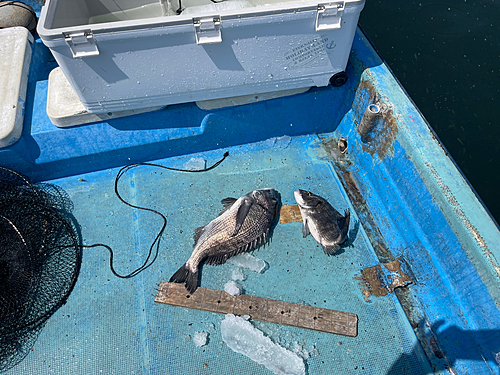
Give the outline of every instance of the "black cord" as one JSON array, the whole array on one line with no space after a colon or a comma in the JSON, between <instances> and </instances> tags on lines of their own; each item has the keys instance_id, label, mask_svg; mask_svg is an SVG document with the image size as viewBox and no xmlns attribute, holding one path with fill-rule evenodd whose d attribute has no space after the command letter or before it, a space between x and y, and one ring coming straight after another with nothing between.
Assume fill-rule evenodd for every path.
<instances>
[{"instance_id":1,"label":"black cord","mask_svg":"<svg viewBox=\"0 0 500 375\"><path fill-rule=\"evenodd\" d=\"M104 244L82 245L82 247L90 248L97 247L105 247L110 253L110 267L111 271L116 277L123 278L129 278L136 275L151 265L153 263L148 264L152 256L155 245L159 244L159 240L165 229L167 224L167 218L161 213L153 209L134 205L124 200L118 190L118 183L120 179L128 170L137 166L150 166L157 167L173 171L194 173L199 172L206 172L212 170L223 162L229 154L229 152L225 152L222 159L221 159L211 166L207 168L196 170L189 170L169 167L157 164L142 162L130 164L120 169L115 179L115 193L120 200L125 204L133 208L139 209L155 213L161 217L163 221L163 225L154 240L151 246L147 257L143 265L126 275L121 275L116 272L113 265L113 260L114 256L113 251L109 246Z\"/></svg>"},{"instance_id":2,"label":"black cord","mask_svg":"<svg viewBox=\"0 0 500 375\"><path fill-rule=\"evenodd\" d=\"M181 0L179 0L179 7L176 11L176 14L179 15L181 14L184 9L183 9L181 4Z\"/></svg>"}]
</instances>

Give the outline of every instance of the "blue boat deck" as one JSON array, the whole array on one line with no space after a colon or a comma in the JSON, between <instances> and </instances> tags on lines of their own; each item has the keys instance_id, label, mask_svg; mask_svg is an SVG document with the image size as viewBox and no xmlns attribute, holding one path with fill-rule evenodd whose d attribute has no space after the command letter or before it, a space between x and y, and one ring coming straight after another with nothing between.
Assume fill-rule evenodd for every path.
<instances>
[{"instance_id":1,"label":"blue boat deck","mask_svg":"<svg viewBox=\"0 0 500 375\"><path fill-rule=\"evenodd\" d=\"M221 198L238 197L254 189L272 187L281 193L282 205L294 205L293 191L299 188L324 196L337 210L351 209L350 246L328 258L312 237L302 238L301 222L277 223L270 243L252 253L269 265L263 274L245 270L247 278L241 282L245 294L354 313L359 321L357 338L255 321L254 325L277 343L293 349L295 343L307 349L314 347L318 350L306 362L307 374L498 374L500 345L499 230L401 87L358 29L347 71L350 81L341 88L314 88L304 94L231 108L203 111L191 103L171 106L156 112L61 130L52 125L45 112L48 73L56 66L39 40L35 43L22 140L0 151L0 163L24 173L36 181L45 181L63 188L72 201L83 244L103 243L113 248L116 272L127 274L141 266L163 221L158 216L123 205L114 193L114 181L120 167L130 163L148 161L181 169L194 158L204 158L210 166L229 150L229 157L212 171L201 173L174 172L148 166L132 167L119 182L122 197L132 204L155 209L167 216L167 224L151 265L134 277L120 280L110 272L108 252L103 248L84 248L78 280L66 303L48 320L26 358L7 374L158 374L173 373L266 374L270 371L228 348L221 338L220 323L224 315L155 303L154 298L159 281L167 280L191 255L194 229L208 223L221 211ZM366 107L376 100L385 105L384 121L372 130L370 143L362 141L357 129ZM223 290L236 266L204 266L201 282L202 287ZM207 345L197 349L191 339L198 330L210 332ZM341 136L348 141L347 153L341 153L336 145Z\"/></svg>"},{"instance_id":2,"label":"blue boat deck","mask_svg":"<svg viewBox=\"0 0 500 375\"><path fill-rule=\"evenodd\" d=\"M124 199L137 205L154 208L167 215L168 223L153 264L134 278L121 280L110 273L108 252L102 248L84 249L81 269L77 283L67 302L48 321L30 355L14 369L16 373L84 373L135 374L185 373L188 368L194 373L269 373L266 369L227 348L220 335L220 325L223 315L154 303L158 282L168 279L191 255L194 229L211 221L221 209L220 199L230 196L240 196L254 189L272 186L282 193L282 204L294 204L293 191L298 188L309 189L328 198L339 209L353 209L329 162L321 159L320 139L315 135L275 141L268 141L229 149L230 155L220 166L210 172L193 174L165 171L145 166L132 169L120 183L120 191ZM294 342L308 349L314 345L320 354L307 360L309 373L350 373L357 369L366 373L383 374L395 363L419 373L428 373L429 367L400 305L394 295L366 302L358 278L361 269L378 264L378 260L362 228L358 217L354 216L351 234L353 244L338 255L327 257L313 238L302 239L301 223L295 222L276 225L270 244L252 253L269 265L263 274L244 269L247 279L241 283L245 294L355 313L359 318L358 336L354 338L261 322L253 323L272 338L293 348ZM155 214L139 212L119 202L114 193L114 180L117 170L110 169L51 181L67 192L74 204L73 214L78 219L84 244L104 242L115 250L115 269L122 274L130 273L144 262L150 246L163 222ZM221 290L231 278L235 265L204 266L200 286ZM180 158L161 160L161 164L180 167L192 157L205 157L210 165L222 155L219 150ZM190 339L197 331L210 331L209 344L198 349Z\"/></svg>"}]
</instances>

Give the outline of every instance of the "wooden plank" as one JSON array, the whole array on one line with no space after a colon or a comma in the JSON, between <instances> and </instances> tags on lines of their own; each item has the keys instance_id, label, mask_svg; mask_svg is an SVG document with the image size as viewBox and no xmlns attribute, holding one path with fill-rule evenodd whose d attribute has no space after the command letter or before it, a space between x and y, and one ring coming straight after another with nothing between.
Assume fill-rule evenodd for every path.
<instances>
[{"instance_id":1,"label":"wooden plank","mask_svg":"<svg viewBox=\"0 0 500 375\"><path fill-rule=\"evenodd\" d=\"M250 315L250 310L251 312L250 306L252 306L252 296L246 295L240 295L236 297L236 298L233 311L233 314L242 316L243 315Z\"/></svg>"},{"instance_id":2,"label":"wooden plank","mask_svg":"<svg viewBox=\"0 0 500 375\"><path fill-rule=\"evenodd\" d=\"M301 305L285 302L283 302L283 308L281 312L282 317L281 320L281 324L293 326L298 326L298 322L299 310L301 306Z\"/></svg>"},{"instance_id":3,"label":"wooden plank","mask_svg":"<svg viewBox=\"0 0 500 375\"><path fill-rule=\"evenodd\" d=\"M315 329L321 331L330 332L332 327L332 313L331 311L327 309L318 308L317 307L315 316L316 318L315 325Z\"/></svg>"},{"instance_id":4,"label":"wooden plank","mask_svg":"<svg viewBox=\"0 0 500 375\"><path fill-rule=\"evenodd\" d=\"M214 312L218 312L219 305L218 302L220 298L222 292L218 290L206 289L204 291L204 297L201 309L202 310ZM177 284L183 287L185 287L181 284Z\"/></svg>"},{"instance_id":5,"label":"wooden plank","mask_svg":"<svg viewBox=\"0 0 500 375\"><path fill-rule=\"evenodd\" d=\"M300 306L300 308L298 316L298 326L300 327L314 330L315 328L315 322L317 318L315 312L316 308L315 307L307 306Z\"/></svg>"},{"instance_id":6,"label":"wooden plank","mask_svg":"<svg viewBox=\"0 0 500 375\"><path fill-rule=\"evenodd\" d=\"M252 319L331 333L353 337L357 336L357 325L358 319L355 314L309 306L247 295L233 296L223 291L203 288L199 287L193 295L187 292L184 285L162 281L155 298L155 302L226 314L231 313L237 315L249 315Z\"/></svg>"},{"instance_id":7,"label":"wooden plank","mask_svg":"<svg viewBox=\"0 0 500 375\"><path fill-rule=\"evenodd\" d=\"M252 303L249 309L249 314L252 318L257 320L266 321L266 318L268 307L267 308L268 303L268 299L259 297L252 296Z\"/></svg>"},{"instance_id":8,"label":"wooden plank","mask_svg":"<svg viewBox=\"0 0 500 375\"><path fill-rule=\"evenodd\" d=\"M283 301L272 300L268 300L267 303L267 307L266 321L274 323L281 324L282 320L282 316L281 312L283 311Z\"/></svg>"}]
</instances>

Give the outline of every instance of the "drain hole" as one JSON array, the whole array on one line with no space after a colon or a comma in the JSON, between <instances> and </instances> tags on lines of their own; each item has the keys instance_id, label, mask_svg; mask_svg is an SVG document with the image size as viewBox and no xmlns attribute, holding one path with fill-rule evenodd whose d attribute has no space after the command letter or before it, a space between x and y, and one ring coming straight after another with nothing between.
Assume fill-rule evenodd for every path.
<instances>
[{"instance_id":1,"label":"drain hole","mask_svg":"<svg viewBox=\"0 0 500 375\"><path fill-rule=\"evenodd\" d=\"M348 145L347 139L342 137L338 141L338 148L341 153L346 153Z\"/></svg>"}]
</instances>

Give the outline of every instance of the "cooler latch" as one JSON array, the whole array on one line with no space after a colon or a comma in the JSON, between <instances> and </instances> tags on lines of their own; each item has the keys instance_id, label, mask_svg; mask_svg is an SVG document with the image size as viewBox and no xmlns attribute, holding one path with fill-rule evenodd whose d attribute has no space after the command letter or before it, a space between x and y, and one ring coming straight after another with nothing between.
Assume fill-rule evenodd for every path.
<instances>
[{"instance_id":1,"label":"cooler latch","mask_svg":"<svg viewBox=\"0 0 500 375\"><path fill-rule=\"evenodd\" d=\"M63 33L66 42L70 48L72 52L73 58L78 58L91 56L95 56L99 55L99 51L95 40L92 31L88 30L89 31L83 31L71 33Z\"/></svg>"},{"instance_id":2,"label":"cooler latch","mask_svg":"<svg viewBox=\"0 0 500 375\"><path fill-rule=\"evenodd\" d=\"M222 42L221 29L221 20L220 16L211 16L213 17L195 18L194 17L193 22L195 31L196 43L199 44L203 44L218 43Z\"/></svg>"},{"instance_id":3,"label":"cooler latch","mask_svg":"<svg viewBox=\"0 0 500 375\"><path fill-rule=\"evenodd\" d=\"M344 9L345 9L345 5L342 1L342 3L319 4L317 9L316 24L316 31L322 30L326 30L337 29L341 28L341 21Z\"/></svg>"}]
</instances>

